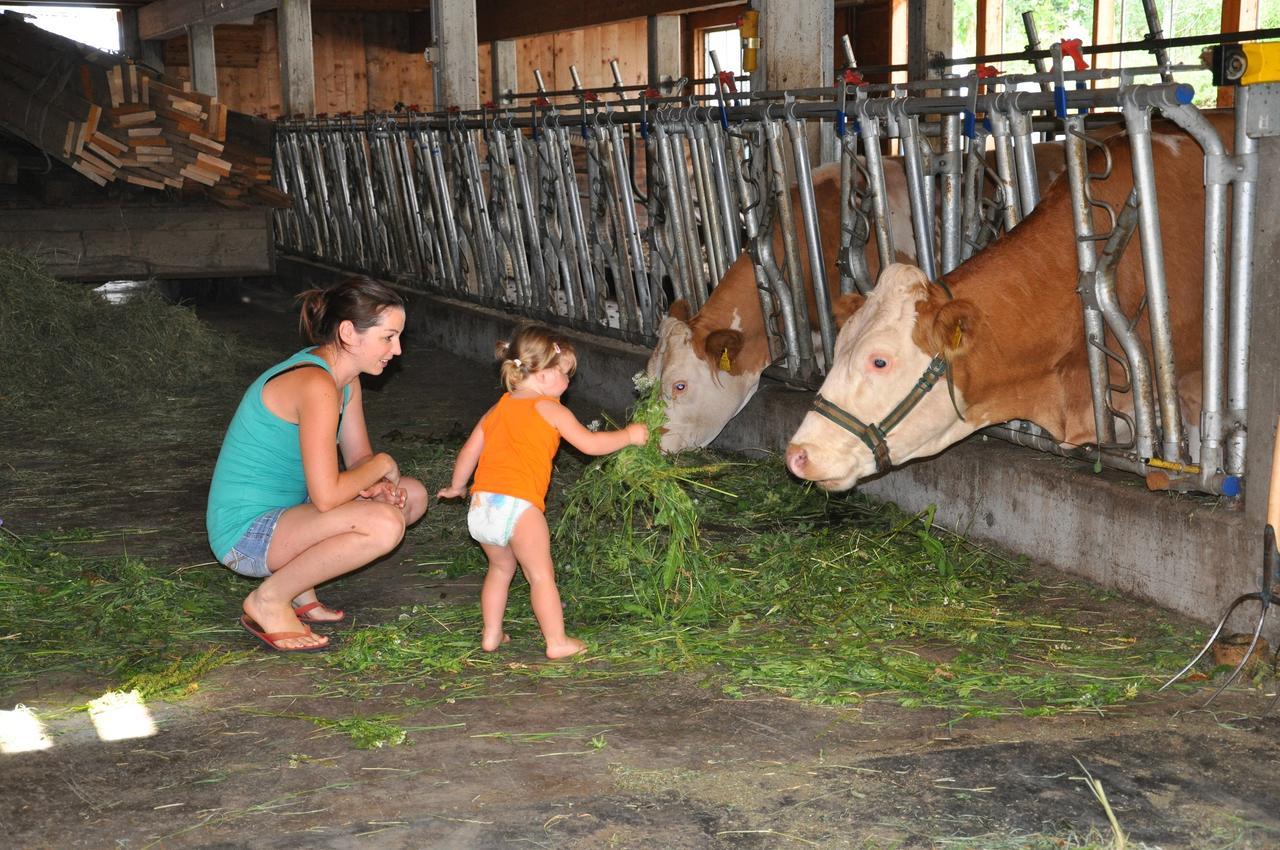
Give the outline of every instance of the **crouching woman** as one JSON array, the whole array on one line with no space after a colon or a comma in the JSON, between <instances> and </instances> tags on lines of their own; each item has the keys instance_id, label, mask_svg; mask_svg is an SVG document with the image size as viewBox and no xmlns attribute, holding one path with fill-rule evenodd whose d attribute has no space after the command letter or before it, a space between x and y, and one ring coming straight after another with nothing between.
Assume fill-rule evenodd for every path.
<instances>
[{"instance_id":1,"label":"crouching woman","mask_svg":"<svg viewBox=\"0 0 1280 850\"><path fill-rule=\"evenodd\" d=\"M325 648L329 639L312 631L309 624L341 622L345 615L318 602L316 586L363 566L390 552L427 509L427 493L420 481L403 477L390 454L373 452L365 423L359 375L379 375L401 351L400 338L406 321L403 301L393 289L363 277L353 277L331 288L312 290L301 295L300 331L312 345L266 370L246 391L227 430L213 475L206 518L210 546L220 562L242 575L263 580L244 600L241 625L275 651L310 651Z\"/></svg>"}]
</instances>

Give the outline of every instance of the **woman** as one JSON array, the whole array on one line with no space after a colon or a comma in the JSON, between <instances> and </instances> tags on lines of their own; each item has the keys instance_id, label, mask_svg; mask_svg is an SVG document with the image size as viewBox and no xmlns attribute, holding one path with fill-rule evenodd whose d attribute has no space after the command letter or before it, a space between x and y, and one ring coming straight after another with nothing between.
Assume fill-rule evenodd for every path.
<instances>
[{"instance_id":1,"label":"woman","mask_svg":"<svg viewBox=\"0 0 1280 850\"><path fill-rule=\"evenodd\" d=\"M243 576L265 579L244 601L241 625L276 651L314 651L327 647L329 638L313 633L308 623L338 623L345 615L318 602L315 589L319 584L362 567L392 550L427 509L427 493L420 481L402 477L392 456L372 451L363 413L360 374L380 374L398 353L406 316L402 299L390 288L364 277L353 277L331 288L301 294L300 331L312 345L266 371L248 388L228 428L214 472L206 517L210 544L219 561Z\"/></svg>"}]
</instances>

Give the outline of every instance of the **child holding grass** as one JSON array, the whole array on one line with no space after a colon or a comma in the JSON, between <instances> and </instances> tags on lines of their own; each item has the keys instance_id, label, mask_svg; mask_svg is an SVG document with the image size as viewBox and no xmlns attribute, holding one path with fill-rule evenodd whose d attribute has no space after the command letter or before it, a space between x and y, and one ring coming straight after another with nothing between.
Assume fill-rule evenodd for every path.
<instances>
[{"instance_id":1,"label":"child holding grass","mask_svg":"<svg viewBox=\"0 0 1280 850\"><path fill-rule=\"evenodd\" d=\"M518 562L530 586L531 604L545 640L547 657L557 659L585 651L584 642L566 635L560 598L555 584L549 529L544 513L553 460L562 437L586 455L605 455L631 445L643 445L648 439L648 427L637 423L615 431L590 431L559 401L576 369L576 356L569 340L548 327L526 326L517 330L509 342L499 342L497 350L505 393L481 419L458 454L450 486L438 492L439 499L464 497L474 471L468 526L471 536L481 544L490 565L481 592L482 648L490 653L509 640L502 627L510 583Z\"/></svg>"}]
</instances>

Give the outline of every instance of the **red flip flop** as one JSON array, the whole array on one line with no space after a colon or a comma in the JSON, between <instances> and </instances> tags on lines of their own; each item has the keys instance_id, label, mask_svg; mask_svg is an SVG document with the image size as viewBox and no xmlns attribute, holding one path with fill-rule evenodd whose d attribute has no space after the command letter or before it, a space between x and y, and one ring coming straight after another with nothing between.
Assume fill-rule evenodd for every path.
<instances>
[{"instance_id":1,"label":"red flip flop","mask_svg":"<svg viewBox=\"0 0 1280 850\"><path fill-rule=\"evenodd\" d=\"M342 622L345 618L345 612L338 609L329 609L340 615L335 619L320 619L310 616L309 612L318 608L327 608L324 604L318 601L316 601L294 608L294 612L300 621L306 624L336 624Z\"/></svg>"},{"instance_id":2,"label":"red flip flop","mask_svg":"<svg viewBox=\"0 0 1280 850\"><path fill-rule=\"evenodd\" d=\"M283 647L277 642L293 638L309 636L313 633L308 626L307 631L297 632L281 632L267 633L253 620L244 614L240 619L240 624L244 629L258 638L272 650L283 653L298 652L314 652L328 649L330 645L327 641L323 644L305 647Z\"/></svg>"}]
</instances>

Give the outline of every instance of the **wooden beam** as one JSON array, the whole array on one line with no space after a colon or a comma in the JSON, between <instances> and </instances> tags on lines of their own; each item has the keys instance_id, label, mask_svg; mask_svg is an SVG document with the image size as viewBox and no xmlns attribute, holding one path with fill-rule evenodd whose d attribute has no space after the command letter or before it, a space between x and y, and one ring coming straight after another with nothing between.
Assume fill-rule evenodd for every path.
<instances>
[{"instance_id":1,"label":"wooden beam","mask_svg":"<svg viewBox=\"0 0 1280 850\"><path fill-rule=\"evenodd\" d=\"M436 108L458 107L462 109L473 109L479 106L477 29L476 0L434 0L432 7L435 22L434 31L439 55L433 68L438 77L441 102L436 104Z\"/></svg>"},{"instance_id":2,"label":"wooden beam","mask_svg":"<svg viewBox=\"0 0 1280 850\"><path fill-rule=\"evenodd\" d=\"M921 80L931 76L939 76L937 72L931 70L928 63L932 56L939 54L949 58L952 52L953 26L953 12L951 0L908 0L908 51L909 79Z\"/></svg>"},{"instance_id":3,"label":"wooden beam","mask_svg":"<svg viewBox=\"0 0 1280 850\"><path fill-rule=\"evenodd\" d=\"M679 13L700 9L734 4L723 2L700 2L696 0L611 0L605 3L598 0L563 0L553 3L524 0L475 0L479 42L488 42L585 27L662 14Z\"/></svg>"},{"instance_id":4,"label":"wooden beam","mask_svg":"<svg viewBox=\"0 0 1280 850\"><path fill-rule=\"evenodd\" d=\"M504 95L518 91L517 42L510 40L504 40L491 43L491 82L492 100L500 105L512 102Z\"/></svg>"},{"instance_id":5,"label":"wooden beam","mask_svg":"<svg viewBox=\"0 0 1280 850\"><path fill-rule=\"evenodd\" d=\"M140 56L142 40L139 35L138 13L136 8L121 8L119 14L119 22L121 50L126 56L135 57Z\"/></svg>"},{"instance_id":6,"label":"wooden beam","mask_svg":"<svg viewBox=\"0 0 1280 850\"><path fill-rule=\"evenodd\" d=\"M682 50L681 17L677 15L651 15L647 20L648 60L648 79L651 84L672 82L682 76Z\"/></svg>"},{"instance_id":7,"label":"wooden beam","mask_svg":"<svg viewBox=\"0 0 1280 850\"><path fill-rule=\"evenodd\" d=\"M177 205L155 208L123 205L106 215L96 208L0 210L0 246L40 258L52 275L73 279L105 279L140 276L175 277L221 277L271 274L274 269L270 208L262 207L240 211Z\"/></svg>"},{"instance_id":8,"label":"wooden beam","mask_svg":"<svg viewBox=\"0 0 1280 850\"><path fill-rule=\"evenodd\" d=\"M192 84L196 91L217 97L217 82L214 35L214 27L209 24L194 24L188 28Z\"/></svg>"},{"instance_id":9,"label":"wooden beam","mask_svg":"<svg viewBox=\"0 0 1280 850\"><path fill-rule=\"evenodd\" d=\"M310 117L315 111L315 74L312 25L310 0L281 0L277 19L283 111L285 115L302 114Z\"/></svg>"},{"instance_id":10,"label":"wooden beam","mask_svg":"<svg viewBox=\"0 0 1280 850\"><path fill-rule=\"evenodd\" d=\"M139 9L138 14L139 37L143 40L166 39L183 33L188 26L202 23L212 25L228 23L252 17L259 13L277 8L280 0L157 0Z\"/></svg>"},{"instance_id":11,"label":"wooden beam","mask_svg":"<svg viewBox=\"0 0 1280 850\"><path fill-rule=\"evenodd\" d=\"M1259 15L1259 0L1224 0L1220 21L1222 33L1239 32L1257 28ZM1233 106L1235 102L1235 88L1231 86L1220 86L1217 91L1217 105L1224 108Z\"/></svg>"}]
</instances>

